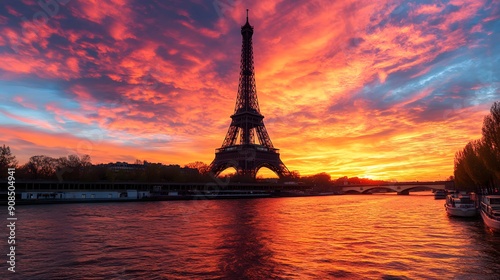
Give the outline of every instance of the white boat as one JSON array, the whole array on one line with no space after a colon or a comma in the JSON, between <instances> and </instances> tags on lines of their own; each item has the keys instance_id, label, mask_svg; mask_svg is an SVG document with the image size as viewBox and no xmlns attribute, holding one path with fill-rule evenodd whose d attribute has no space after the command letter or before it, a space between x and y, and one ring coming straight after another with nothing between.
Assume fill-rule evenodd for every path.
<instances>
[{"instance_id":1,"label":"white boat","mask_svg":"<svg viewBox=\"0 0 500 280\"><path fill-rule=\"evenodd\" d=\"M462 217L471 217L476 216L477 212L474 201L470 197L469 195L461 193L462 194L453 194L447 195L446 200L445 207L447 214L451 216Z\"/></svg>"},{"instance_id":2,"label":"white boat","mask_svg":"<svg viewBox=\"0 0 500 280\"><path fill-rule=\"evenodd\" d=\"M484 222L487 226L494 230L500 231L500 195L487 195L483 196L481 204L481 210L480 212Z\"/></svg>"}]
</instances>

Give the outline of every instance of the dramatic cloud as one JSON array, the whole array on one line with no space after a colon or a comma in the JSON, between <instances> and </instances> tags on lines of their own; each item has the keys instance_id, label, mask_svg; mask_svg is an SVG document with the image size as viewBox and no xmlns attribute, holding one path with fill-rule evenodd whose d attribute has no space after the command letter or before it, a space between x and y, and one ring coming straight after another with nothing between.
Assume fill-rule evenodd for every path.
<instances>
[{"instance_id":1,"label":"dramatic cloud","mask_svg":"<svg viewBox=\"0 0 500 280\"><path fill-rule=\"evenodd\" d=\"M0 142L9 145L22 164L35 154L62 156L70 154L90 154L93 163L142 159L155 162L184 164L195 161L211 162L226 133L234 107L238 83L241 42L240 27L245 21L245 8L250 9L250 23L255 27L253 44L258 97L267 128L275 146L281 149L281 157L290 170L298 170L302 175L328 171L334 178L346 175L399 180L428 180L443 179L453 174L453 154L471 139L479 138L482 121L492 103L500 99L500 4L496 1L333 1L263 1L259 3L238 0L192 1L128 0L96 1L53 0L31 1L6 1L0 13Z\"/></svg>"}]
</instances>

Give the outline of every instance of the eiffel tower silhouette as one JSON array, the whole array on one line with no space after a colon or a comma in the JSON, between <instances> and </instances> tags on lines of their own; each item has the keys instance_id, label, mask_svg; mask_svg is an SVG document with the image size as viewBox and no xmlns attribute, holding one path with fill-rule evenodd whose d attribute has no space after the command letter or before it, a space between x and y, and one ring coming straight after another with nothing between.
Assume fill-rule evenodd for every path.
<instances>
[{"instance_id":1,"label":"eiffel tower silhouette","mask_svg":"<svg viewBox=\"0 0 500 280\"><path fill-rule=\"evenodd\" d=\"M288 176L290 173L280 158L279 149L274 148L263 121L264 117L260 112L256 90L252 43L253 27L249 24L248 17L248 8L247 13L246 24L241 27L242 43L240 74L238 92L234 114L230 116L232 120L221 148L216 149L215 158L211 164L210 169L216 176L226 169L232 167L236 169L238 175L244 178L255 179L258 170L263 167L268 168L274 172L281 178Z\"/></svg>"}]
</instances>

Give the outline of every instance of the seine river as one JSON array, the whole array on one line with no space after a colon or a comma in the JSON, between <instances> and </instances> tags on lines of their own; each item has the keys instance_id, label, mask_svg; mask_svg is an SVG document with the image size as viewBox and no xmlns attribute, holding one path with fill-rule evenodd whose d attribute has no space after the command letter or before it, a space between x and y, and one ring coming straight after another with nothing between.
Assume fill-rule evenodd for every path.
<instances>
[{"instance_id":1,"label":"seine river","mask_svg":"<svg viewBox=\"0 0 500 280\"><path fill-rule=\"evenodd\" d=\"M435 200L431 195L412 195L408 196L388 195L363 195L235 200L211 200L134 203L109 203L21 206L17 210L17 252L16 273L9 272L4 259L0 279L330 279L334 278L357 279L500 279L500 234L489 231L479 218L470 220L448 218L443 207L444 200ZM7 251L5 229L1 252Z\"/></svg>"}]
</instances>

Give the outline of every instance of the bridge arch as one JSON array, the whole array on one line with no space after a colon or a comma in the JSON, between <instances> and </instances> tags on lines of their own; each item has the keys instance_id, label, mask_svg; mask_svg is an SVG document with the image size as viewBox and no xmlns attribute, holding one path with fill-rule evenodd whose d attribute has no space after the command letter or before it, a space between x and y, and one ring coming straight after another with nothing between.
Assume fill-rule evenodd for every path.
<instances>
[{"instance_id":1,"label":"bridge arch","mask_svg":"<svg viewBox=\"0 0 500 280\"><path fill-rule=\"evenodd\" d=\"M355 190L348 190L343 192L345 193L343 194L361 194L362 192Z\"/></svg>"},{"instance_id":2,"label":"bridge arch","mask_svg":"<svg viewBox=\"0 0 500 280\"><path fill-rule=\"evenodd\" d=\"M365 194L369 193L374 190L382 190L393 191L397 191L401 190L396 187L380 186L376 186L374 187L366 188L361 192L359 193Z\"/></svg>"},{"instance_id":3,"label":"bridge arch","mask_svg":"<svg viewBox=\"0 0 500 280\"><path fill-rule=\"evenodd\" d=\"M413 191L416 189L424 189L433 190L442 189L446 189L448 182L425 182L417 183L410 182L406 183L401 183L382 185L348 185L341 188L347 194L351 193L352 194L365 194L370 192L376 189L384 189L393 191L397 192L401 194L407 194L411 191Z\"/></svg>"},{"instance_id":4,"label":"bridge arch","mask_svg":"<svg viewBox=\"0 0 500 280\"><path fill-rule=\"evenodd\" d=\"M403 189L406 191L410 192L416 189L421 189L423 188L429 190L434 190L439 189L441 188L437 188L427 185L418 185L410 187Z\"/></svg>"}]
</instances>

